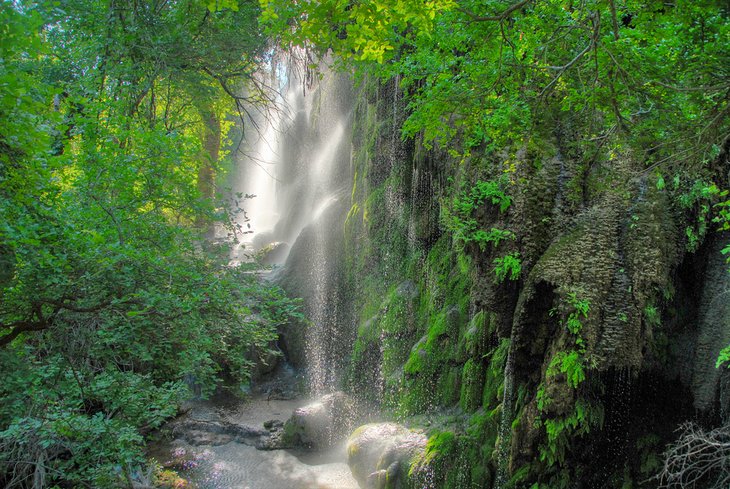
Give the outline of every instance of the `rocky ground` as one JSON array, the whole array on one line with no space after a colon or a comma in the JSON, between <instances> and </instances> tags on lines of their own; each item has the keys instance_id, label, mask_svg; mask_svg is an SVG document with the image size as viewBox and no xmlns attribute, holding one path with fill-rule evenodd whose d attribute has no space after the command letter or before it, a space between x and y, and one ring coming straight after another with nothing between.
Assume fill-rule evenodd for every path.
<instances>
[{"instance_id":1,"label":"rocky ground","mask_svg":"<svg viewBox=\"0 0 730 489\"><path fill-rule=\"evenodd\" d=\"M276 442L282 434L284 424L298 408L310 404L310 400L296 397L286 383L280 380L259 386L249 399L243 401L220 397L210 401L192 401L186 406L187 412L167 427L168 437L150 446L150 455L157 459L164 468L175 470L189 483L188 487L200 489L354 489L358 487L348 467L344 440L314 452L303 448L277 449L284 444Z\"/></svg>"}]
</instances>

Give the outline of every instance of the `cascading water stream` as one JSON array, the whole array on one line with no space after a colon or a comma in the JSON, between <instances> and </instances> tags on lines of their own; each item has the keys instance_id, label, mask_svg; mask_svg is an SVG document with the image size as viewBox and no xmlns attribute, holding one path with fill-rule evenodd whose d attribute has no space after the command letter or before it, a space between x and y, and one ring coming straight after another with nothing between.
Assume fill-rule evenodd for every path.
<instances>
[{"instance_id":1,"label":"cascading water stream","mask_svg":"<svg viewBox=\"0 0 730 489\"><path fill-rule=\"evenodd\" d=\"M297 75L298 69L281 69L278 85L282 94L278 100L281 106L274 116L256 123L259 133L249 129L248 140L254 141L246 155L238 159L232 187L235 193L255 196L243 202L245 217L240 223L245 231L251 231L243 240L243 254L285 246L287 250L268 262L283 265L278 274L292 277L287 287L286 279L282 285L290 294L304 298L304 311L311 322L304 332L304 344L296 347L304 352L304 364L311 393L318 395L335 389L338 356L342 356L341 345L332 344L339 338L342 320L338 307L338 288L334 250L342 243L341 229L334 218L346 206L351 183L351 98L348 94L349 82L325 70L324 77L314 87L305 87Z\"/></svg>"},{"instance_id":2,"label":"cascading water stream","mask_svg":"<svg viewBox=\"0 0 730 489\"><path fill-rule=\"evenodd\" d=\"M283 121L281 116L277 115L263 121L264 126L261 130L253 127L246 129L246 139L255 139L250 150L241 155L238 160L237 174L234 178L233 188L237 196L243 196L245 200L239 203L243 205L245 213L238 218L238 223L245 233L242 246L246 250L251 251L255 247L253 239L256 235L271 231L278 218L278 212L276 195L277 171L276 161L277 157L278 141ZM233 257L240 259L239 255Z\"/></svg>"}]
</instances>

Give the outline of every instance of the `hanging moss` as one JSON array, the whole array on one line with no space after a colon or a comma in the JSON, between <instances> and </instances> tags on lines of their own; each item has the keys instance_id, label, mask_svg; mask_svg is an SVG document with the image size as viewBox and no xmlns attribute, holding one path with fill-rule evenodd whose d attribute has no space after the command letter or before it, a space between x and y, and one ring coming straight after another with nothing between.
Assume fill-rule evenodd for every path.
<instances>
[{"instance_id":1,"label":"hanging moss","mask_svg":"<svg viewBox=\"0 0 730 489\"><path fill-rule=\"evenodd\" d=\"M440 405L449 406L457 404L459 401L461 393L461 369L457 367L448 367L448 368L446 373L440 377L437 388L437 392L438 400Z\"/></svg>"},{"instance_id":2,"label":"hanging moss","mask_svg":"<svg viewBox=\"0 0 730 489\"><path fill-rule=\"evenodd\" d=\"M465 411L473 411L481 405L484 376L483 366L477 361L473 359L469 359L463 367L462 376L460 402L461 408Z\"/></svg>"}]
</instances>

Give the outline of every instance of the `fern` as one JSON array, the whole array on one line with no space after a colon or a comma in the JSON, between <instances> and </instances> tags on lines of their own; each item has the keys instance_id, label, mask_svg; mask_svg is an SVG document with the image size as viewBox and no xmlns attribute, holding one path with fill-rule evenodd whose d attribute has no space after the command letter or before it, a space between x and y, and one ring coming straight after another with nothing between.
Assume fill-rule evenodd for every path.
<instances>
[{"instance_id":1,"label":"fern","mask_svg":"<svg viewBox=\"0 0 730 489\"><path fill-rule=\"evenodd\" d=\"M494 260L494 271L498 282L502 282L507 278L513 281L518 279L521 272L521 260L518 252L514 252L501 257L499 257Z\"/></svg>"}]
</instances>

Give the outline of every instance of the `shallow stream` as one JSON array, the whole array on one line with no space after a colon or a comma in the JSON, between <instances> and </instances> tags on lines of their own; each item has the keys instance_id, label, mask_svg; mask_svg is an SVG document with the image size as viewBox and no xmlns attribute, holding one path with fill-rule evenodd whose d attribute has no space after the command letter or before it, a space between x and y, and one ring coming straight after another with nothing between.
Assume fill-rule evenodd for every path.
<instances>
[{"instance_id":1,"label":"shallow stream","mask_svg":"<svg viewBox=\"0 0 730 489\"><path fill-rule=\"evenodd\" d=\"M192 445L179 436L172 440L160 441L150 447L150 455L157 459L163 466L174 467L189 484L185 487L193 489L357 489L358 485L351 475L346 459L344 442L327 451L307 452L299 449L266 451L234 441L215 446L206 444ZM262 394L245 401L227 402L196 401L191 403L189 412L185 415L188 419L205 422L220 421L261 429L265 421L272 420L284 421L289 418L293 410L308 403L307 399L281 400L267 400L266 395Z\"/></svg>"}]
</instances>

